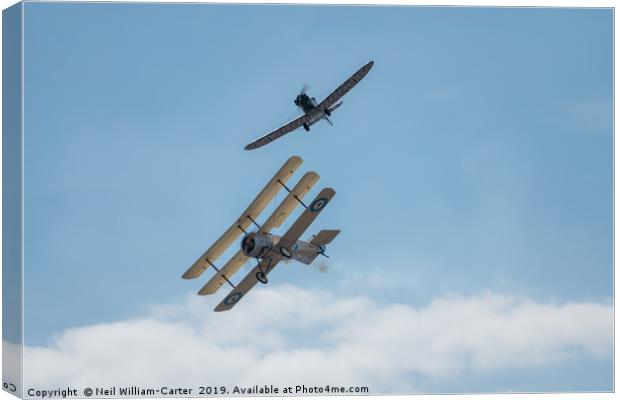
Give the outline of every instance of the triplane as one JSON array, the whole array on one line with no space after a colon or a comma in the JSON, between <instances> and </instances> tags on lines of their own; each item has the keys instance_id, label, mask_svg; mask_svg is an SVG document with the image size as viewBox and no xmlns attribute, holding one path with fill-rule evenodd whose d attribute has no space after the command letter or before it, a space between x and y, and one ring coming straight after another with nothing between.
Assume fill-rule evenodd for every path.
<instances>
[{"instance_id":1,"label":"triplane","mask_svg":"<svg viewBox=\"0 0 620 400\"><path fill-rule=\"evenodd\" d=\"M217 272L197 294L202 295L214 294L226 282L234 289L216 306L215 311L225 311L231 309L257 282L268 283L267 275L273 270L280 261L294 260L310 265L319 254L325 256L326 246L339 234L340 230L322 230L308 242L299 239L318 215L334 196L336 192L330 188L323 188L313 201L307 205L302 200L319 179L319 175L314 172L307 172L297 184L291 189L286 186L286 182L303 162L299 156L292 156L280 169L238 219L183 275L183 279L193 279L198 277L211 265ZM276 195L280 188L284 188L288 194L266 221L260 225L255 221L259 215ZM243 233L241 248L222 268L217 268L214 261ZM274 228L280 227L299 203L306 209L282 236L277 236L270 233ZM229 280L250 258L254 258L258 264L243 279L239 284L235 285ZM256 231L249 232L250 225L255 225Z\"/></svg>"}]
</instances>

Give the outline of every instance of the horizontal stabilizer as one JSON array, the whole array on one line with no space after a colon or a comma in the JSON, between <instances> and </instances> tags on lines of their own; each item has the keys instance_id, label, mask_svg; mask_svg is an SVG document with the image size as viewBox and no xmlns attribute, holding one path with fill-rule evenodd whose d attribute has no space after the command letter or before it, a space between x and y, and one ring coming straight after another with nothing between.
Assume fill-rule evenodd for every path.
<instances>
[{"instance_id":1,"label":"horizontal stabilizer","mask_svg":"<svg viewBox=\"0 0 620 400\"><path fill-rule=\"evenodd\" d=\"M322 230L312 239L311 243L318 246L329 244L340 232L340 230Z\"/></svg>"},{"instance_id":2,"label":"horizontal stabilizer","mask_svg":"<svg viewBox=\"0 0 620 400\"><path fill-rule=\"evenodd\" d=\"M329 108L330 113L337 109L339 107L344 103L342 101Z\"/></svg>"}]
</instances>

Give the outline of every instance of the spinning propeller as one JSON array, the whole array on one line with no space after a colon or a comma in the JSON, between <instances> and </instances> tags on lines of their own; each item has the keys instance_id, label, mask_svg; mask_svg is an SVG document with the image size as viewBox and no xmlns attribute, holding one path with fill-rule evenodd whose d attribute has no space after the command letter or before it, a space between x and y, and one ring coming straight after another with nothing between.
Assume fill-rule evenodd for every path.
<instances>
[{"instance_id":1,"label":"spinning propeller","mask_svg":"<svg viewBox=\"0 0 620 400\"><path fill-rule=\"evenodd\" d=\"M301 102L301 99L305 96L307 96L305 92L309 89L310 86L307 83L303 85L299 93L295 99L294 102L297 106L300 106Z\"/></svg>"}]
</instances>

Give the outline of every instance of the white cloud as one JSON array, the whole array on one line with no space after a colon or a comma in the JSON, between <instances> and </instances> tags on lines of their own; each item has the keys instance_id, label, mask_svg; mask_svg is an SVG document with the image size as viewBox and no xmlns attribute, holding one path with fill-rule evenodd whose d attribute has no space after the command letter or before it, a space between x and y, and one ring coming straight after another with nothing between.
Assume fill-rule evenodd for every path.
<instances>
[{"instance_id":1,"label":"white cloud","mask_svg":"<svg viewBox=\"0 0 620 400\"><path fill-rule=\"evenodd\" d=\"M611 304L590 303L540 304L525 298L488 293L471 296L441 296L420 309L400 304L384 305L365 297L348 297L321 290L308 290L289 285L256 289L230 312L216 313L211 311L217 299L191 295L181 304L153 307L144 318L70 329L63 332L46 347L30 347L25 350L26 387L38 387L130 385L248 385L259 384L298 385L368 385L373 392L403 393L415 390L412 373L446 381L461 373L534 366L556 366L573 357L610 358L612 353L613 316Z\"/></svg>"}]
</instances>

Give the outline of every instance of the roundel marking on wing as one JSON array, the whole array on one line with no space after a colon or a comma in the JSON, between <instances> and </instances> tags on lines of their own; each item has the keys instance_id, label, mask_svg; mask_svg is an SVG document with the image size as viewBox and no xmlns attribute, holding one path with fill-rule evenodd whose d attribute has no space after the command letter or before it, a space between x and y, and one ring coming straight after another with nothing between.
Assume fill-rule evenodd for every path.
<instances>
[{"instance_id":1,"label":"roundel marking on wing","mask_svg":"<svg viewBox=\"0 0 620 400\"><path fill-rule=\"evenodd\" d=\"M224 299L224 304L226 305L230 305L234 304L240 300L243 295L244 294L240 292L236 292L231 294Z\"/></svg>"},{"instance_id":2,"label":"roundel marking on wing","mask_svg":"<svg viewBox=\"0 0 620 400\"><path fill-rule=\"evenodd\" d=\"M315 212L319 211L320 210L325 207L325 205L330 201L326 198L322 196L321 198L314 200L309 207L310 211Z\"/></svg>"}]
</instances>

